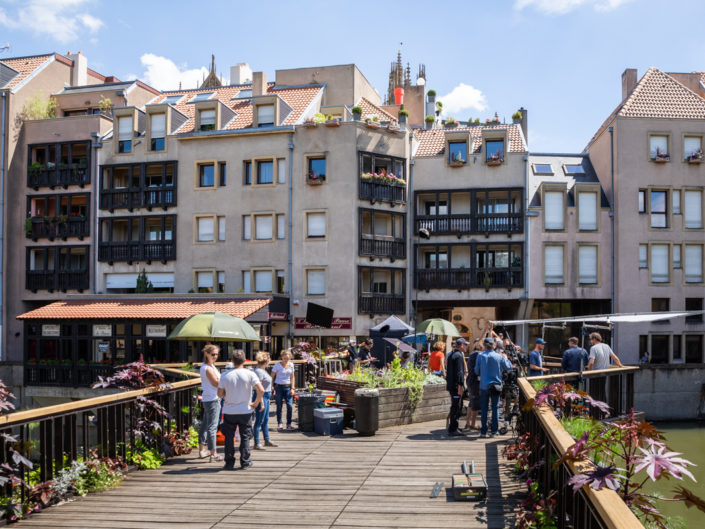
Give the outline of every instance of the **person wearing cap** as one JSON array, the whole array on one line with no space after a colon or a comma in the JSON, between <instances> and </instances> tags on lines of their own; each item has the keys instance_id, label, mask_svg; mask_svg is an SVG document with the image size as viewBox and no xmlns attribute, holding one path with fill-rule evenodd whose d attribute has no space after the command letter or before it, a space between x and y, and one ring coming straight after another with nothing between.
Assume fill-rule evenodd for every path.
<instances>
[{"instance_id":1,"label":"person wearing cap","mask_svg":"<svg viewBox=\"0 0 705 529\"><path fill-rule=\"evenodd\" d=\"M530 353L529 362L529 376L538 376L544 373L549 371L549 369L543 367L543 357L542 353L544 349L546 342L541 338L537 338L534 350Z\"/></svg>"},{"instance_id":2,"label":"person wearing cap","mask_svg":"<svg viewBox=\"0 0 705 529\"><path fill-rule=\"evenodd\" d=\"M449 418L448 431L449 436L460 436L465 435L459 429L459 420L462 410L462 405L464 390L465 376L465 362L464 355L467 350L469 342L460 336L455 341L455 346L449 354L446 360L446 385L451 397L451 405Z\"/></svg>"},{"instance_id":3,"label":"person wearing cap","mask_svg":"<svg viewBox=\"0 0 705 529\"><path fill-rule=\"evenodd\" d=\"M499 398L501 393L502 383L502 372L512 369L512 366L504 353L498 353L493 350L495 340L489 337L484 339L485 350L478 355L475 367L475 372L480 378L481 424L481 436L486 437L488 433L488 413L491 399L492 415L490 434L491 437L497 435L499 422L498 414L499 410Z\"/></svg>"}]
</instances>

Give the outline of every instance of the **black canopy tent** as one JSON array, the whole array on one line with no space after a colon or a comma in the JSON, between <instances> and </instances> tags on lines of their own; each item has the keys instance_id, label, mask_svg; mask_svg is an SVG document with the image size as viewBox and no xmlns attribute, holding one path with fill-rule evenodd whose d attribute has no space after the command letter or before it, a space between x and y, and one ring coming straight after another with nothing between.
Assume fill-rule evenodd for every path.
<instances>
[{"instance_id":1,"label":"black canopy tent","mask_svg":"<svg viewBox=\"0 0 705 529\"><path fill-rule=\"evenodd\" d=\"M370 329L370 336L375 342L371 354L378 359L378 366L382 367L392 361L394 353L397 347L389 341L383 340L383 338L396 338L400 341L403 336L413 332L413 328L396 316L391 316L378 325Z\"/></svg>"}]
</instances>

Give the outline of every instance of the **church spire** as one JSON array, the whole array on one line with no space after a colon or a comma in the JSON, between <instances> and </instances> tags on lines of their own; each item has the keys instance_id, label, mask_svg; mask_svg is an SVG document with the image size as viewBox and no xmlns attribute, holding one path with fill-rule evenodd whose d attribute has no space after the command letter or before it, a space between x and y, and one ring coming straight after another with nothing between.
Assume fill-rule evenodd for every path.
<instances>
[{"instance_id":1,"label":"church spire","mask_svg":"<svg viewBox=\"0 0 705 529\"><path fill-rule=\"evenodd\" d=\"M212 60L209 73L205 78L199 88L201 89L208 88L214 88L221 87L222 84L216 73L214 54L212 54Z\"/></svg>"}]
</instances>

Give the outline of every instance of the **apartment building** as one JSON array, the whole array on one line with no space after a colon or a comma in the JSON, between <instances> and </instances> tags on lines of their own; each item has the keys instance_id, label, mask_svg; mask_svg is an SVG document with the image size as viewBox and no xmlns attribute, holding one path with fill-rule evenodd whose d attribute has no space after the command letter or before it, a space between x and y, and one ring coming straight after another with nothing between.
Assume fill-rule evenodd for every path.
<instances>
[{"instance_id":1,"label":"apartment building","mask_svg":"<svg viewBox=\"0 0 705 529\"><path fill-rule=\"evenodd\" d=\"M705 287L703 276L703 248L705 241L703 218L703 196L705 189L705 168L703 164L703 139L705 135L705 92L702 73L670 74L651 67L638 81L635 69L626 69L622 77L622 101L606 120L589 143L586 152L607 195L614 198L614 267L615 279L614 308L616 312L702 310ZM615 350L626 363L636 363L643 352L649 351L653 363L702 363L705 326L701 315L645 324L620 324L613 335Z\"/></svg>"}]
</instances>

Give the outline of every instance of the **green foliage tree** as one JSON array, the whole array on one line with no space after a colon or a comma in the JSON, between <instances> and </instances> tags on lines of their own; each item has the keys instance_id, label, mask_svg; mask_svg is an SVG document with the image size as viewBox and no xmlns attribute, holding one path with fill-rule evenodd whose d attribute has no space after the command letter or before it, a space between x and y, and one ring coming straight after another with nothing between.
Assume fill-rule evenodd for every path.
<instances>
[{"instance_id":1,"label":"green foliage tree","mask_svg":"<svg viewBox=\"0 0 705 529\"><path fill-rule=\"evenodd\" d=\"M154 288L152 283L148 278L145 270L143 269L140 273L137 278L136 284L136 288L135 293L150 293L154 291Z\"/></svg>"}]
</instances>

